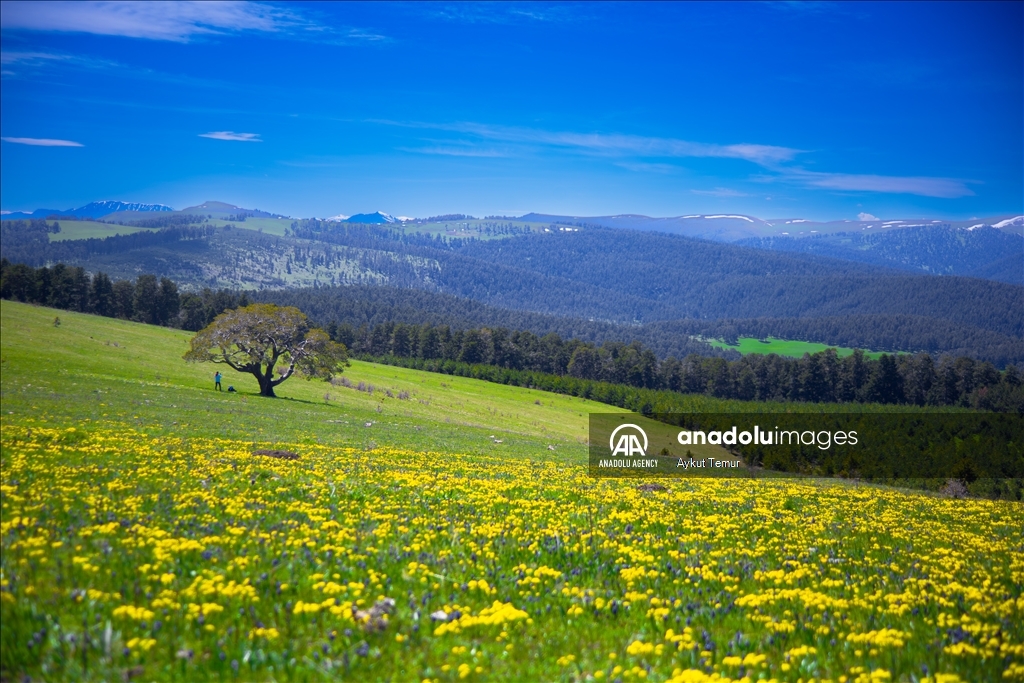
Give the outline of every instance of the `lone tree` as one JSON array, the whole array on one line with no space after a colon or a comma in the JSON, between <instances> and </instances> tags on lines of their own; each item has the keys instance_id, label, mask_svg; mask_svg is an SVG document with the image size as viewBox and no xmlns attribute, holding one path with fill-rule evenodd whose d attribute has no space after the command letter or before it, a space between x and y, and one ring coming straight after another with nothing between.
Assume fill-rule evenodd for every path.
<instances>
[{"instance_id":1,"label":"lone tree","mask_svg":"<svg viewBox=\"0 0 1024 683\"><path fill-rule=\"evenodd\" d=\"M348 364L347 348L342 344L333 342L323 330L312 328L303 313L294 307L280 307L273 304L254 304L222 313L192 338L189 351L183 356L186 361L223 363L240 372L252 373L259 383L261 396L275 397L274 387L288 379L297 369L309 379L314 377L329 379ZM280 364L288 366L274 378L275 368Z\"/></svg>"}]
</instances>

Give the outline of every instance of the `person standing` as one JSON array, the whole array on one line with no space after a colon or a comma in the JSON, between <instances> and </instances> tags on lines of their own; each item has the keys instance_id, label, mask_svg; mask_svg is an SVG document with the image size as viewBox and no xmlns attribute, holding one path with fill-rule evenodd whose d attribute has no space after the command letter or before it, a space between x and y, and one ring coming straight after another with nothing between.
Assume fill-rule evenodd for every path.
<instances>
[{"instance_id":1,"label":"person standing","mask_svg":"<svg viewBox=\"0 0 1024 683\"><path fill-rule=\"evenodd\" d=\"M217 371L214 378L215 380L215 387L217 391L222 391L221 381L222 377L221 372Z\"/></svg>"}]
</instances>

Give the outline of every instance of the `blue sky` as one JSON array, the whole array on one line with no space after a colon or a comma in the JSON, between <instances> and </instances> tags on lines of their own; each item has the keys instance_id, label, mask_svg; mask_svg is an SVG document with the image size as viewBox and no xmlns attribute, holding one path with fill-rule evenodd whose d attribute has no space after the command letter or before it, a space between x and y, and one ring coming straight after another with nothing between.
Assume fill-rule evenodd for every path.
<instances>
[{"instance_id":1,"label":"blue sky","mask_svg":"<svg viewBox=\"0 0 1024 683\"><path fill-rule=\"evenodd\" d=\"M629 213L663 216L730 211L770 218L940 217L953 219L1021 213L1024 208L1024 9L1023 3L497 3L493 4L51 3L3 2L0 113L0 199L3 209L68 208L101 199L164 203L180 208L212 199L299 216L326 216L380 210L411 217L453 212L516 215L529 211L578 215Z\"/></svg>"}]
</instances>

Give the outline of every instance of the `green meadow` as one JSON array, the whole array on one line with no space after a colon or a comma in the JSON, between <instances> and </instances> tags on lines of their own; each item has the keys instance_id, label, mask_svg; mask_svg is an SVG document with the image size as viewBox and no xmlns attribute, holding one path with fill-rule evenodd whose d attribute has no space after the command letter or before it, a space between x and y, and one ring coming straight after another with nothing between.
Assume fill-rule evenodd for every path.
<instances>
[{"instance_id":1,"label":"green meadow","mask_svg":"<svg viewBox=\"0 0 1024 683\"><path fill-rule=\"evenodd\" d=\"M126 235L143 231L155 231L156 229L110 224L94 221L71 221L63 220L54 222L60 225L60 233L49 233L50 242L88 239L93 238L104 238L117 235Z\"/></svg>"},{"instance_id":2,"label":"green meadow","mask_svg":"<svg viewBox=\"0 0 1024 683\"><path fill-rule=\"evenodd\" d=\"M737 344L729 344L722 340L705 340L710 344L718 348L735 350L744 355L753 354L773 354L800 359L804 354L813 354L832 348L836 350L838 356L843 357L852 355L854 348L832 346L825 344L800 341L779 339L770 337L763 341L753 337L740 337ZM875 359L882 355L882 352L866 351L865 356Z\"/></svg>"},{"instance_id":3,"label":"green meadow","mask_svg":"<svg viewBox=\"0 0 1024 683\"><path fill-rule=\"evenodd\" d=\"M676 478L658 483L590 478L585 469L587 412L610 409L579 398L355 361L342 375L349 385L292 379L278 386L279 399L260 398L254 380L227 370L223 393L212 390L214 365L184 363L189 333L6 301L0 302L0 681L417 681L421 683L507 681L699 683L836 681L948 683L1024 678L1024 586L1020 579L1024 518L1019 502L960 500L829 480Z\"/></svg>"},{"instance_id":4,"label":"green meadow","mask_svg":"<svg viewBox=\"0 0 1024 683\"><path fill-rule=\"evenodd\" d=\"M285 236L285 230L289 228L294 221L290 219L255 217L250 217L242 222L236 222L219 219L209 219L207 224L217 227L222 227L230 223L237 228L250 230L278 236Z\"/></svg>"}]
</instances>

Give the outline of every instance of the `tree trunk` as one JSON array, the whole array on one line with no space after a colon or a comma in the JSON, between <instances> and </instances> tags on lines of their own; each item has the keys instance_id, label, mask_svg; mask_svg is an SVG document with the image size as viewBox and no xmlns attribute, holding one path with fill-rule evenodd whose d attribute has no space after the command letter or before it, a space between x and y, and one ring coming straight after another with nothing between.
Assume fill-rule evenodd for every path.
<instances>
[{"instance_id":1,"label":"tree trunk","mask_svg":"<svg viewBox=\"0 0 1024 683\"><path fill-rule=\"evenodd\" d=\"M254 372L254 374L257 379L260 386L260 395L266 397L276 397L273 387L272 375L269 371L266 375Z\"/></svg>"}]
</instances>

